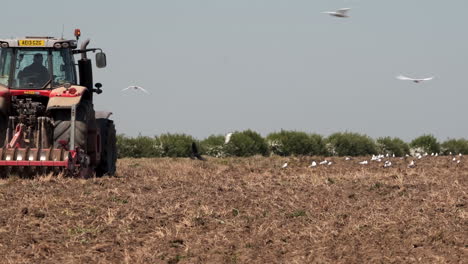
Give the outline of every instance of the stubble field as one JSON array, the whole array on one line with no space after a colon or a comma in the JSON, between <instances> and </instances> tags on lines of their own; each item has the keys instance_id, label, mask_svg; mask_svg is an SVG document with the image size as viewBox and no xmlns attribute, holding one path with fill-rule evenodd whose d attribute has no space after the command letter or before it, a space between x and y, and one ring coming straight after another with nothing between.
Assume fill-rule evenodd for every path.
<instances>
[{"instance_id":1,"label":"stubble field","mask_svg":"<svg viewBox=\"0 0 468 264\"><path fill-rule=\"evenodd\" d=\"M118 176L93 179L74 179L47 175L32 179L13 177L0 180L0 263L438 263L466 263L468 256L468 216L467 212L468 166L463 158L460 164L453 162L451 157L429 157L418 160L416 168L406 168L410 160L392 158L393 167L382 168L383 163L372 162L368 165L357 164L365 158L346 161L342 158L331 158L333 165L307 168L311 161L323 159L307 157L297 158L255 158L209 159L205 162L183 159L128 159L118 160ZM290 164L286 169L280 169L285 160Z\"/></svg>"}]
</instances>

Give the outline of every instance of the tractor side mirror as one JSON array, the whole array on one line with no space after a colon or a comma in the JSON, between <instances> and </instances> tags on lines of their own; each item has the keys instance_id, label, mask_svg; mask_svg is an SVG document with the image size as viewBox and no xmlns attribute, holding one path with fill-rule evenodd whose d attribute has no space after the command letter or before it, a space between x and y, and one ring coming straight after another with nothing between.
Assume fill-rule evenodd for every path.
<instances>
[{"instance_id":1,"label":"tractor side mirror","mask_svg":"<svg viewBox=\"0 0 468 264\"><path fill-rule=\"evenodd\" d=\"M96 65L98 68L102 68L106 67L106 57L105 53L101 52L97 52L99 53L96 53Z\"/></svg>"}]
</instances>

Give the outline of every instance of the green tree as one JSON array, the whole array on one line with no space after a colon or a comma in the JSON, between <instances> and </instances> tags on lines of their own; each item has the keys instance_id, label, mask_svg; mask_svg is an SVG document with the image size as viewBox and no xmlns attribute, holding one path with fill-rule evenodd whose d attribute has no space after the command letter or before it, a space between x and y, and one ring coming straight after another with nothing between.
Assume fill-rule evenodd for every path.
<instances>
[{"instance_id":1,"label":"green tree","mask_svg":"<svg viewBox=\"0 0 468 264\"><path fill-rule=\"evenodd\" d=\"M272 133L267 136L267 140L270 146L271 151L275 154L282 156L299 155L322 155L326 153L325 149L325 144L322 136L315 134L309 134L304 132L292 131L288 131L282 130L279 132Z\"/></svg>"},{"instance_id":2,"label":"green tree","mask_svg":"<svg viewBox=\"0 0 468 264\"><path fill-rule=\"evenodd\" d=\"M394 155L399 157L404 156L404 155L409 153L409 146L407 143L400 139L395 137L396 138L386 137L382 137L377 139L378 149L379 147L379 152L383 153L394 154Z\"/></svg>"},{"instance_id":3,"label":"green tree","mask_svg":"<svg viewBox=\"0 0 468 264\"><path fill-rule=\"evenodd\" d=\"M339 132L331 135L327 138L327 141L330 145L334 154L341 156L360 156L373 154L377 154L377 147L373 139L367 136L356 133L347 132L343 133Z\"/></svg>"},{"instance_id":4,"label":"green tree","mask_svg":"<svg viewBox=\"0 0 468 264\"><path fill-rule=\"evenodd\" d=\"M157 138L159 142L162 151L162 155L166 157L190 157L192 154L192 143L197 141L193 137L185 134L172 134L166 133L168 134L163 134L158 137Z\"/></svg>"},{"instance_id":5,"label":"green tree","mask_svg":"<svg viewBox=\"0 0 468 264\"><path fill-rule=\"evenodd\" d=\"M201 141L200 144L201 153L207 155L215 157L223 157L225 154L224 145L225 137L221 135L212 135L207 138Z\"/></svg>"},{"instance_id":6,"label":"green tree","mask_svg":"<svg viewBox=\"0 0 468 264\"><path fill-rule=\"evenodd\" d=\"M413 148L420 148L424 151L430 153L439 153L440 151L440 144L437 140L433 135L422 135L422 136L415 138L412 142L411 140L410 147Z\"/></svg>"},{"instance_id":7,"label":"green tree","mask_svg":"<svg viewBox=\"0 0 468 264\"><path fill-rule=\"evenodd\" d=\"M232 156L247 157L255 155L262 155L266 156L269 155L269 149L265 139L261 137L258 133L251 130L245 130L245 131L233 133L229 143L225 145L225 150L227 155Z\"/></svg>"},{"instance_id":8,"label":"green tree","mask_svg":"<svg viewBox=\"0 0 468 264\"><path fill-rule=\"evenodd\" d=\"M448 154L451 152L454 154L462 153L463 154L468 154L468 141L465 139L449 139L447 140L441 144L441 149L444 154Z\"/></svg>"}]
</instances>

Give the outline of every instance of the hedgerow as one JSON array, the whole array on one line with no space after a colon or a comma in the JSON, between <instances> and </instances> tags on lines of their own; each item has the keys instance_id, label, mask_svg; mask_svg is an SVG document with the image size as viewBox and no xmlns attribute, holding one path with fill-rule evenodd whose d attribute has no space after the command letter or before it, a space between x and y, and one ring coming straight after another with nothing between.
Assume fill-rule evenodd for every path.
<instances>
[{"instance_id":1,"label":"hedgerow","mask_svg":"<svg viewBox=\"0 0 468 264\"><path fill-rule=\"evenodd\" d=\"M331 145L332 149L332 153L339 156L362 156L366 155L377 154L377 147L374 140L366 135L363 135L356 133L347 132L343 133L339 132L331 135L327 138L327 142Z\"/></svg>"},{"instance_id":2,"label":"hedgerow","mask_svg":"<svg viewBox=\"0 0 468 264\"><path fill-rule=\"evenodd\" d=\"M366 135L351 132L335 133L325 139L321 135L295 131L287 131L283 130L269 134L264 138L252 129L239 132L234 132L231 137L229 143L225 144L225 137L221 135L212 135L200 141L187 134L164 134L152 137L145 136L129 137L122 134L117 136L118 158L131 157L135 158L152 157L188 157L192 155L192 143L195 142L201 154L214 157L227 157L231 156L244 157L259 155L267 156L271 154L282 156L300 155L313 156L321 155L354 156L360 156L376 154L394 154L399 157L412 152L442 153L468 154L468 139L450 139L441 144L431 135L424 135L416 138L409 144L398 138L382 137L375 140Z\"/></svg>"},{"instance_id":3,"label":"hedgerow","mask_svg":"<svg viewBox=\"0 0 468 264\"><path fill-rule=\"evenodd\" d=\"M377 139L377 148L378 146L379 153L386 154L393 154L396 156L400 157L410 153L410 149L408 144L402 140L398 138L384 137L382 137Z\"/></svg>"},{"instance_id":4,"label":"hedgerow","mask_svg":"<svg viewBox=\"0 0 468 264\"><path fill-rule=\"evenodd\" d=\"M441 149L440 144L437 140L433 135L423 135L419 137L418 137L411 141L410 146L412 148L417 148L421 149L425 152L430 153L439 153Z\"/></svg>"},{"instance_id":5,"label":"hedgerow","mask_svg":"<svg viewBox=\"0 0 468 264\"><path fill-rule=\"evenodd\" d=\"M460 154L458 153L464 154L468 154L468 140L464 139L449 139L447 140L441 144L441 151L445 154L450 154L448 153L456 154Z\"/></svg>"},{"instance_id":6,"label":"hedgerow","mask_svg":"<svg viewBox=\"0 0 468 264\"><path fill-rule=\"evenodd\" d=\"M277 155L283 156L298 155L326 155L327 151L326 150L325 143L322 136L315 134L309 134L304 132L292 131L288 131L282 130L279 132L271 133L266 138L270 148L271 152Z\"/></svg>"},{"instance_id":7,"label":"hedgerow","mask_svg":"<svg viewBox=\"0 0 468 264\"><path fill-rule=\"evenodd\" d=\"M233 133L228 144L225 144L224 149L226 155L228 156L247 157L257 155L261 155L265 156L269 155L270 151L267 143L265 139L261 137L258 133L251 130L245 130L245 131Z\"/></svg>"}]
</instances>

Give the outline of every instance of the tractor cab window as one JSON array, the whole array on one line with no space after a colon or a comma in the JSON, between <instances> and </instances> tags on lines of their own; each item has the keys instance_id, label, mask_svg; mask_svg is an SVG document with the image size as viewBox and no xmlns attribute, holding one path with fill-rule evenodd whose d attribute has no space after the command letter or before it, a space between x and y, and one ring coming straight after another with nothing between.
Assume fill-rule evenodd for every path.
<instances>
[{"instance_id":1,"label":"tractor cab window","mask_svg":"<svg viewBox=\"0 0 468 264\"><path fill-rule=\"evenodd\" d=\"M76 84L76 77L74 60L70 49L14 49L14 56L12 56L10 51L10 62L12 57L15 61L13 78L10 81L11 88L16 89L35 89L52 88L60 86L66 83ZM8 75L6 81L8 84ZM2 81L0 76L0 83Z\"/></svg>"},{"instance_id":2,"label":"tractor cab window","mask_svg":"<svg viewBox=\"0 0 468 264\"><path fill-rule=\"evenodd\" d=\"M15 79L12 85L15 88L35 89L39 89L45 87L50 81L51 77L51 73L49 65L49 56L47 50L27 49L18 49L16 55Z\"/></svg>"},{"instance_id":3,"label":"tractor cab window","mask_svg":"<svg viewBox=\"0 0 468 264\"><path fill-rule=\"evenodd\" d=\"M73 56L69 49L61 49L52 51L52 55L53 75L54 73L52 84L53 87L62 85L67 82L72 84L76 83L74 70L75 65L73 60Z\"/></svg>"},{"instance_id":4,"label":"tractor cab window","mask_svg":"<svg viewBox=\"0 0 468 264\"><path fill-rule=\"evenodd\" d=\"M11 71L12 53L12 49L8 48L0 48L0 85L7 86L8 86L10 71Z\"/></svg>"}]
</instances>

